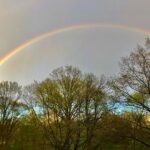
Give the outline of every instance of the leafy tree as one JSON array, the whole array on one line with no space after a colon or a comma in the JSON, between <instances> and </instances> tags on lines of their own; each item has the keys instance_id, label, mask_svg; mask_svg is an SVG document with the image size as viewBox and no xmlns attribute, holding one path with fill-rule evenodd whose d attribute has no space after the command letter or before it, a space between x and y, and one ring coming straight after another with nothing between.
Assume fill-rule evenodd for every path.
<instances>
[{"instance_id":1,"label":"leafy tree","mask_svg":"<svg viewBox=\"0 0 150 150\"><path fill-rule=\"evenodd\" d=\"M43 128L44 134L47 140L50 144L52 149L59 150L77 150L82 149L82 150L86 149L87 150L92 148L92 141L94 137L94 131L99 121L103 115L104 107L103 108L105 94L104 89L104 84L105 84L104 80L98 80L94 75L90 74L83 75L80 70L71 66L62 67L57 69L53 71L49 78L42 82L38 84L35 88L35 96L36 96L35 100L38 105L39 112L35 111L36 113L40 113L41 117L40 118L40 124Z\"/></svg>"}]
</instances>

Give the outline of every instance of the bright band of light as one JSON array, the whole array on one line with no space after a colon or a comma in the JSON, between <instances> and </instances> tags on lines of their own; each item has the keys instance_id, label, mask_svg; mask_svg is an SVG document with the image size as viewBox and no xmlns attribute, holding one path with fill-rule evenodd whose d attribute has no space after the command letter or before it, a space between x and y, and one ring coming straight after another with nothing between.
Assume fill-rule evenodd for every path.
<instances>
[{"instance_id":1,"label":"bright band of light","mask_svg":"<svg viewBox=\"0 0 150 150\"><path fill-rule=\"evenodd\" d=\"M134 32L144 34L147 36L149 36L150 34L150 30L140 29L141 28L132 27L124 25L117 24L103 23L94 23L92 24L83 24L75 25L71 26L58 29L53 30L37 36L32 38L32 39L29 40L15 48L11 50L6 54L0 58L0 66L4 64L6 61L19 52L23 50L33 44L39 41L48 37L54 36L54 35L75 30L92 28L103 28L101 27L109 28L113 28L117 29L126 30L132 32Z\"/></svg>"}]
</instances>

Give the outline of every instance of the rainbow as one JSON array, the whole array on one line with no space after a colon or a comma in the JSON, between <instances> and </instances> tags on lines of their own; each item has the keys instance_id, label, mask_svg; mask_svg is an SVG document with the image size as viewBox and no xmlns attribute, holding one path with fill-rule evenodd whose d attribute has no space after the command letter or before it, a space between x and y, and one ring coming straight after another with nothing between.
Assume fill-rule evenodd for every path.
<instances>
[{"instance_id":1,"label":"rainbow","mask_svg":"<svg viewBox=\"0 0 150 150\"><path fill-rule=\"evenodd\" d=\"M15 48L11 50L7 53L4 56L0 57L0 66L2 65L13 56L19 52L23 50L33 44L45 38L59 34L66 32L69 32L70 31L88 28L103 28L101 27L114 28L124 30L130 31L131 32L135 32L144 34L149 36L150 34L150 30L142 29L134 27L132 27L124 25L108 23L95 23L91 24L82 24L70 26L58 29L53 30L39 35L34 37L31 39L27 41Z\"/></svg>"}]
</instances>

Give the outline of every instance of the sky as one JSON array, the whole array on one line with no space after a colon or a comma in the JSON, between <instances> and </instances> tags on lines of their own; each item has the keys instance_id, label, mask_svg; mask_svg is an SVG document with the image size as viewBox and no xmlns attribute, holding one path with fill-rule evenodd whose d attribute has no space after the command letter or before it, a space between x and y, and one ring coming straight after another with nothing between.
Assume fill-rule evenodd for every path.
<instances>
[{"instance_id":1,"label":"sky","mask_svg":"<svg viewBox=\"0 0 150 150\"><path fill-rule=\"evenodd\" d=\"M119 70L118 63L121 57L127 55L138 46L136 44L143 44L146 37L150 36L150 21L149 17L150 11L149 7L150 5L150 0L73 0L0 0L0 57L2 57L17 47L28 41L45 33L49 32L58 31L62 29L66 29L65 31L42 38L42 39L30 44L11 57L0 66L0 81L7 80L16 81L24 85L29 84L35 80L41 81L47 77L52 70L64 65L72 65L79 68L84 72L91 72L95 74L99 77L102 73L107 76L116 74ZM103 24L103 26L90 26L93 24ZM80 25L87 26L80 28L75 28ZM71 27L75 27L71 30L66 30ZM131 28L137 29L133 31Z\"/></svg>"}]
</instances>

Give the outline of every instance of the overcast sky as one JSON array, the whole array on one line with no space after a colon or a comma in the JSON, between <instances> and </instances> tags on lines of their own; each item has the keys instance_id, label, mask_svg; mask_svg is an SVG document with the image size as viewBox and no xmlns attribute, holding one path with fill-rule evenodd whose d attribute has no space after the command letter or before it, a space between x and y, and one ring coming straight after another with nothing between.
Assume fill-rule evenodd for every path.
<instances>
[{"instance_id":1,"label":"overcast sky","mask_svg":"<svg viewBox=\"0 0 150 150\"><path fill-rule=\"evenodd\" d=\"M0 57L7 53L12 49L36 36L51 30L58 29L74 25L82 24L103 23L119 24L125 26L133 27L149 31L147 34L127 30L124 28L104 27L80 29L62 33L44 39L26 48L12 57L0 67L0 80L12 80L17 81L22 84L26 84L30 83L34 80L41 80L48 76L51 71L56 68L65 65L71 65L79 67L84 72L92 72L98 76L102 74L111 75L115 74L118 70L118 63L121 56L128 55L130 51L136 48L137 44L143 44L145 37L150 35L150 16L149 18L150 10L149 8L150 4L150 0L0 0Z\"/></svg>"}]
</instances>

